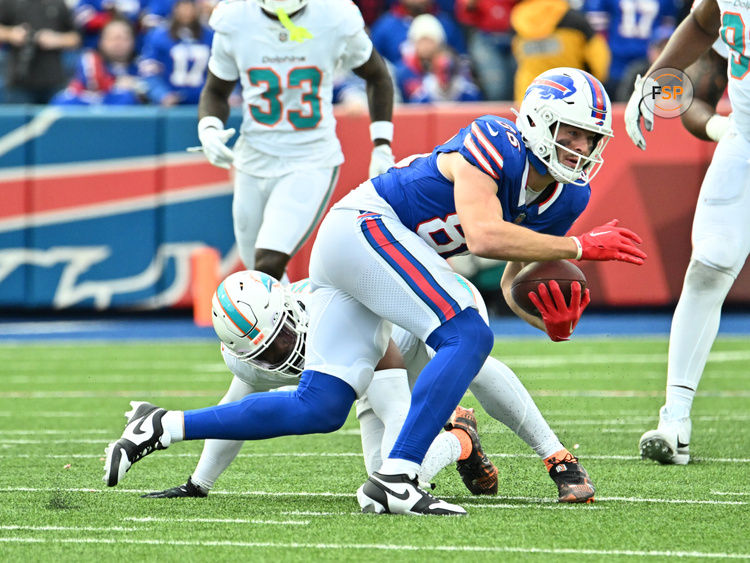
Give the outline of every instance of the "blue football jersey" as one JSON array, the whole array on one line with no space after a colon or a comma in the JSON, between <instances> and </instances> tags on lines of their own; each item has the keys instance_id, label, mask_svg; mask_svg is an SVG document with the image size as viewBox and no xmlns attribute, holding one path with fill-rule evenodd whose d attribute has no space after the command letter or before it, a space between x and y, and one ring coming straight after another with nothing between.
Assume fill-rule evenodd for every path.
<instances>
[{"instance_id":1,"label":"blue football jersey","mask_svg":"<svg viewBox=\"0 0 750 563\"><path fill-rule=\"evenodd\" d=\"M159 103L169 93L175 93L179 96L181 104L197 104L206 77L213 33L208 27L202 27L200 38L184 37L178 39L174 38L167 27L160 27L152 30L146 35L139 64L139 73L146 81L148 88L148 98L155 103Z\"/></svg>"},{"instance_id":2,"label":"blue football jersey","mask_svg":"<svg viewBox=\"0 0 750 563\"><path fill-rule=\"evenodd\" d=\"M526 185L528 166L543 167L542 163L529 151L521 140L521 134L512 121L492 115L485 115L475 120L445 143L437 146L430 154L419 155L406 166L393 168L372 180L375 190L394 210L403 224L414 231L442 256L446 257L467 252L467 247L455 207L453 184L440 173L437 166L437 156L442 153L458 152L470 163L494 179L498 189L497 195L503 210L503 220L527 227L538 232L560 236L564 235L589 203L590 187L558 183L547 188L541 196L527 204Z\"/></svg>"}]
</instances>

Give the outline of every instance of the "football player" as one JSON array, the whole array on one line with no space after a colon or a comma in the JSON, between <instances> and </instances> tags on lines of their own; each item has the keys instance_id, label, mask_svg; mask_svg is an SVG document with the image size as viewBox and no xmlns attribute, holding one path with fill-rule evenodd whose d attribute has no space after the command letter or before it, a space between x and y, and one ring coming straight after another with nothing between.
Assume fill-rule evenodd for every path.
<instances>
[{"instance_id":1,"label":"football player","mask_svg":"<svg viewBox=\"0 0 750 563\"><path fill-rule=\"evenodd\" d=\"M233 226L240 256L246 268L262 271L281 280L289 259L302 245L317 225L333 193L343 156L336 134L332 103L334 71L340 64L366 80L371 122L370 131L374 146L369 171L371 176L383 172L394 163L390 145L393 134L392 117L393 85L383 60L373 48L358 8L349 0L277 0L231 1L217 3L209 22L215 33L208 65L208 76L200 96L198 132L205 156L216 166L235 169L233 209ZM229 98L239 79L242 88L243 118L239 138L232 150L225 145L235 131L223 129L229 114Z\"/></svg>"},{"instance_id":2,"label":"football player","mask_svg":"<svg viewBox=\"0 0 750 563\"><path fill-rule=\"evenodd\" d=\"M481 116L435 149L360 185L336 204L323 221L311 255L310 282L313 287L304 369L296 393L255 393L235 403L185 413L150 406L134 410L121 439L107 454L107 479L115 483L131 464L149 453L183 439L258 439L284 435L334 431L344 423L353 401L367 390L374 368L386 351L391 324L399 325L435 351L415 382L406 419L389 455L357 492L363 512L411 514L465 514L465 509L434 497L418 486L417 474L428 448L489 356L494 336L446 261L447 256L468 251L480 256L517 262L566 259L615 260L641 265L645 258L638 235L612 221L580 236L563 236L589 202L589 180L601 166L603 149L611 135L611 105L601 82L579 69L561 68L542 73L529 87L515 123L493 115ZM552 294L538 290L547 305L540 322L553 340L568 340L587 300L578 293L568 304L552 283ZM144 426L152 432L133 433Z\"/></svg>"},{"instance_id":3,"label":"football player","mask_svg":"<svg viewBox=\"0 0 750 563\"><path fill-rule=\"evenodd\" d=\"M306 304L310 297L310 283L306 279L285 288L260 272L245 271L230 275L221 285L213 300L213 321L225 362L234 377L229 389L219 404L238 400L251 393L296 384L302 369L302 354L307 326ZM564 448L539 411L524 386L507 366L490 356L469 388L487 412L514 431L540 456L557 487L559 502L586 502L593 500L594 488L586 472L568 450ZM360 425L365 464L368 475L378 470L394 443L409 408L409 388L433 353L425 344L399 327L394 327L391 337L393 344L379 364L365 395L357 401L356 412ZM438 435L428 450L418 475L421 483L429 483L437 472L454 461L467 487L474 494L497 494L497 470L483 453L476 430L476 420L471 410L459 406L450 423L451 431ZM143 496L151 498L206 497L218 477L230 464L241 448L242 441L207 440L195 471L185 484ZM261 330L271 335L256 345L239 326L244 318L256 318ZM487 319L486 307L480 294L468 280L456 274L458 280L471 296L483 318Z\"/></svg>"},{"instance_id":4,"label":"football player","mask_svg":"<svg viewBox=\"0 0 750 563\"><path fill-rule=\"evenodd\" d=\"M750 151L750 82L746 79L750 65L745 52L746 30L744 22L750 18L750 7L712 0L703 0L672 35L663 52L643 78L639 76L626 109L625 122L629 136L638 147L645 150L646 144L639 125L642 117L647 130L652 130L654 122L653 113L641 102L648 78L654 70L668 67L686 70L695 83L695 99L683 118L684 125L694 135L705 140L718 141L711 163L703 180L692 226L692 252L679 300L673 316L669 345L665 404L660 409L657 429L648 431L638 441L642 457L666 464L686 465L690 460L691 408L710 350L718 332L722 304L750 252L750 230L747 219L750 208L750 190L747 180L750 169L747 158ZM732 113L730 117L716 115L715 108L728 82ZM731 55L728 68L721 52ZM714 41L714 49L708 49Z\"/></svg>"}]
</instances>

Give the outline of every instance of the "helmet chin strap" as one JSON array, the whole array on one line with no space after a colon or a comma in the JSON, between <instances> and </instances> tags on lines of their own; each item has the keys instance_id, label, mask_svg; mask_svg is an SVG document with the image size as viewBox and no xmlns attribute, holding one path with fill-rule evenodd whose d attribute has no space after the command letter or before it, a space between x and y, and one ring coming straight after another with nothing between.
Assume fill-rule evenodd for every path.
<instances>
[{"instance_id":1,"label":"helmet chin strap","mask_svg":"<svg viewBox=\"0 0 750 563\"><path fill-rule=\"evenodd\" d=\"M283 8L278 8L276 11L276 15L281 23L290 33L290 40L297 42L302 42L313 37L313 35L305 28L297 25L293 23Z\"/></svg>"}]
</instances>

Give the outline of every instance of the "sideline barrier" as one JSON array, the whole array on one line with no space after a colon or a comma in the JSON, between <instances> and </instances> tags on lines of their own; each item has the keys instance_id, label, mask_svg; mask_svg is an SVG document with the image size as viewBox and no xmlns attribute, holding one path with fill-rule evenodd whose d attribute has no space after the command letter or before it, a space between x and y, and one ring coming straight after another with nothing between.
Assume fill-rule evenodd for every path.
<instances>
[{"instance_id":1,"label":"sideline barrier","mask_svg":"<svg viewBox=\"0 0 750 563\"><path fill-rule=\"evenodd\" d=\"M191 306L191 256L196 249L208 246L219 250L222 276L240 267L231 225L231 179L229 173L207 163L201 154L186 154L185 147L198 144L195 108L79 109L63 113L53 108L0 106L0 307L57 308L155 308ZM649 151L643 152L634 147L625 134L621 106L615 106L615 137L605 151L606 163L593 183L591 204L572 230L580 232L615 217L643 236L649 259L644 267L610 263L583 263L595 305L658 306L676 303L690 252L690 227L701 180L715 146L690 137L677 120L658 120L654 132L647 135ZM394 153L397 159L430 150L484 112L511 118L510 106L485 103L430 107L401 107L396 110ZM332 202L364 180L371 151L367 115L338 115L338 129L346 157ZM290 264L291 280L306 276L312 237ZM750 285L738 282L731 291L728 302L750 304ZM238 128L241 116L234 112L229 126Z\"/></svg>"}]
</instances>

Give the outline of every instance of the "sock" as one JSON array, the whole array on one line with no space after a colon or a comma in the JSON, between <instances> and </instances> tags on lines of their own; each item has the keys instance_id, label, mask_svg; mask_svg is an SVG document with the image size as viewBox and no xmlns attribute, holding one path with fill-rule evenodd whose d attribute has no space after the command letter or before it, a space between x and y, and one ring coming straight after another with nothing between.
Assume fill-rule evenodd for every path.
<instances>
[{"instance_id":1,"label":"sock","mask_svg":"<svg viewBox=\"0 0 750 563\"><path fill-rule=\"evenodd\" d=\"M429 448L419 469L419 482L430 483L437 473L449 465L459 460L462 452L462 446L457 432L452 431L439 434L435 439ZM460 434L466 435L465 431L460 431Z\"/></svg>"},{"instance_id":2,"label":"sock","mask_svg":"<svg viewBox=\"0 0 750 563\"><path fill-rule=\"evenodd\" d=\"M546 468L548 472L553 466L552 460L561 461L567 456L575 457L565 448L562 449L547 457L543 460Z\"/></svg>"},{"instance_id":3,"label":"sock","mask_svg":"<svg viewBox=\"0 0 750 563\"><path fill-rule=\"evenodd\" d=\"M197 410L184 411L185 440L206 439L255 440L287 435L299 435L331 432L341 427L345 421L356 395L354 389L341 379L321 372L306 370L302 374L297 390L254 393L238 401Z\"/></svg>"},{"instance_id":4,"label":"sock","mask_svg":"<svg viewBox=\"0 0 750 563\"><path fill-rule=\"evenodd\" d=\"M383 458L381 446L383 440L384 426L382 422L376 415L368 403L361 403L362 399L357 402L357 416L360 426L360 432L363 456L367 475L371 475L373 472L378 471L382 463ZM366 405L363 407L359 406L362 404Z\"/></svg>"},{"instance_id":5,"label":"sock","mask_svg":"<svg viewBox=\"0 0 750 563\"><path fill-rule=\"evenodd\" d=\"M164 428L171 437L171 443L182 441L184 438L184 415L183 411L173 411L171 410L166 412L161 421Z\"/></svg>"},{"instance_id":6,"label":"sock","mask_svg":"<svg viewBox=\"0 0 750 563\"><path fill-rule=\"evenodd\" d=\"M420 465L414 462L402 459L394 458L386 458L383 462L378 472L382 474L391 475L406 474L411 478L415 478L420 469Z\"/></svg>"},{"instance_id":7,"label":"sock","mask_svg":"<svg viewBox=\"0 0 750 563\"><path fill-rule=\"evenodd\" d=\"M470 307L462 311L434 330L426 340L427 345L436 351L435 355L422 370L414 385L409 412L396 442L389 457L412 461L419 466L432 442L450 416L491 350L494 340L492 332L476 310Z\"/></svg>"},{"instance_id":8,"label":"sock","mask_svg":"<svg viewBox=\"0 0 750 563\"><path fill-rule=\"evenodd\" d=\"M467 432L461 429L451 429L448 433L456 436L459 442L460 446L460 452L458 460L465 460L470 456L473 449L473 446L471 438Z\"/></svg>"},{"instance_id":9,"label":"sock","mask_svg":"<svg viewBox=\"0 0 750 563\"><path fill-rule=\"evenodd\" d=\"M689 416L694 396L699 384L711 348L718 332L722 304L734 281L732 276L692 259L686 273L683 288L672 321L669 346L666 400L665 407L670 419L679 419Z\"/></svg>"},{"instance_id":10,"label":"sock","mask_svg":"<svg viewBox=\"0 0 750 563\"><path fill-rule=\"evenodd\" d=\"M515 433L543 459L548 457L561 450L563 446L544 418L526 389L512 370L497 359L489 357L485 362L469 388L488 414L508 427Z\"/></svg>"},{"instance_id":11,"label":"sock","mask_svg":"<svg viewBox=\"0 0 750 563\"><path fill-rule=\"evenodd\" d=\"M380 459L386 459L398 437L408 413L410 405L411 396L409 388L407 373L405 369L389 369L376 371L364 397L383 426L380 447L381 452Z\"/></svg>"}]
</instances>

